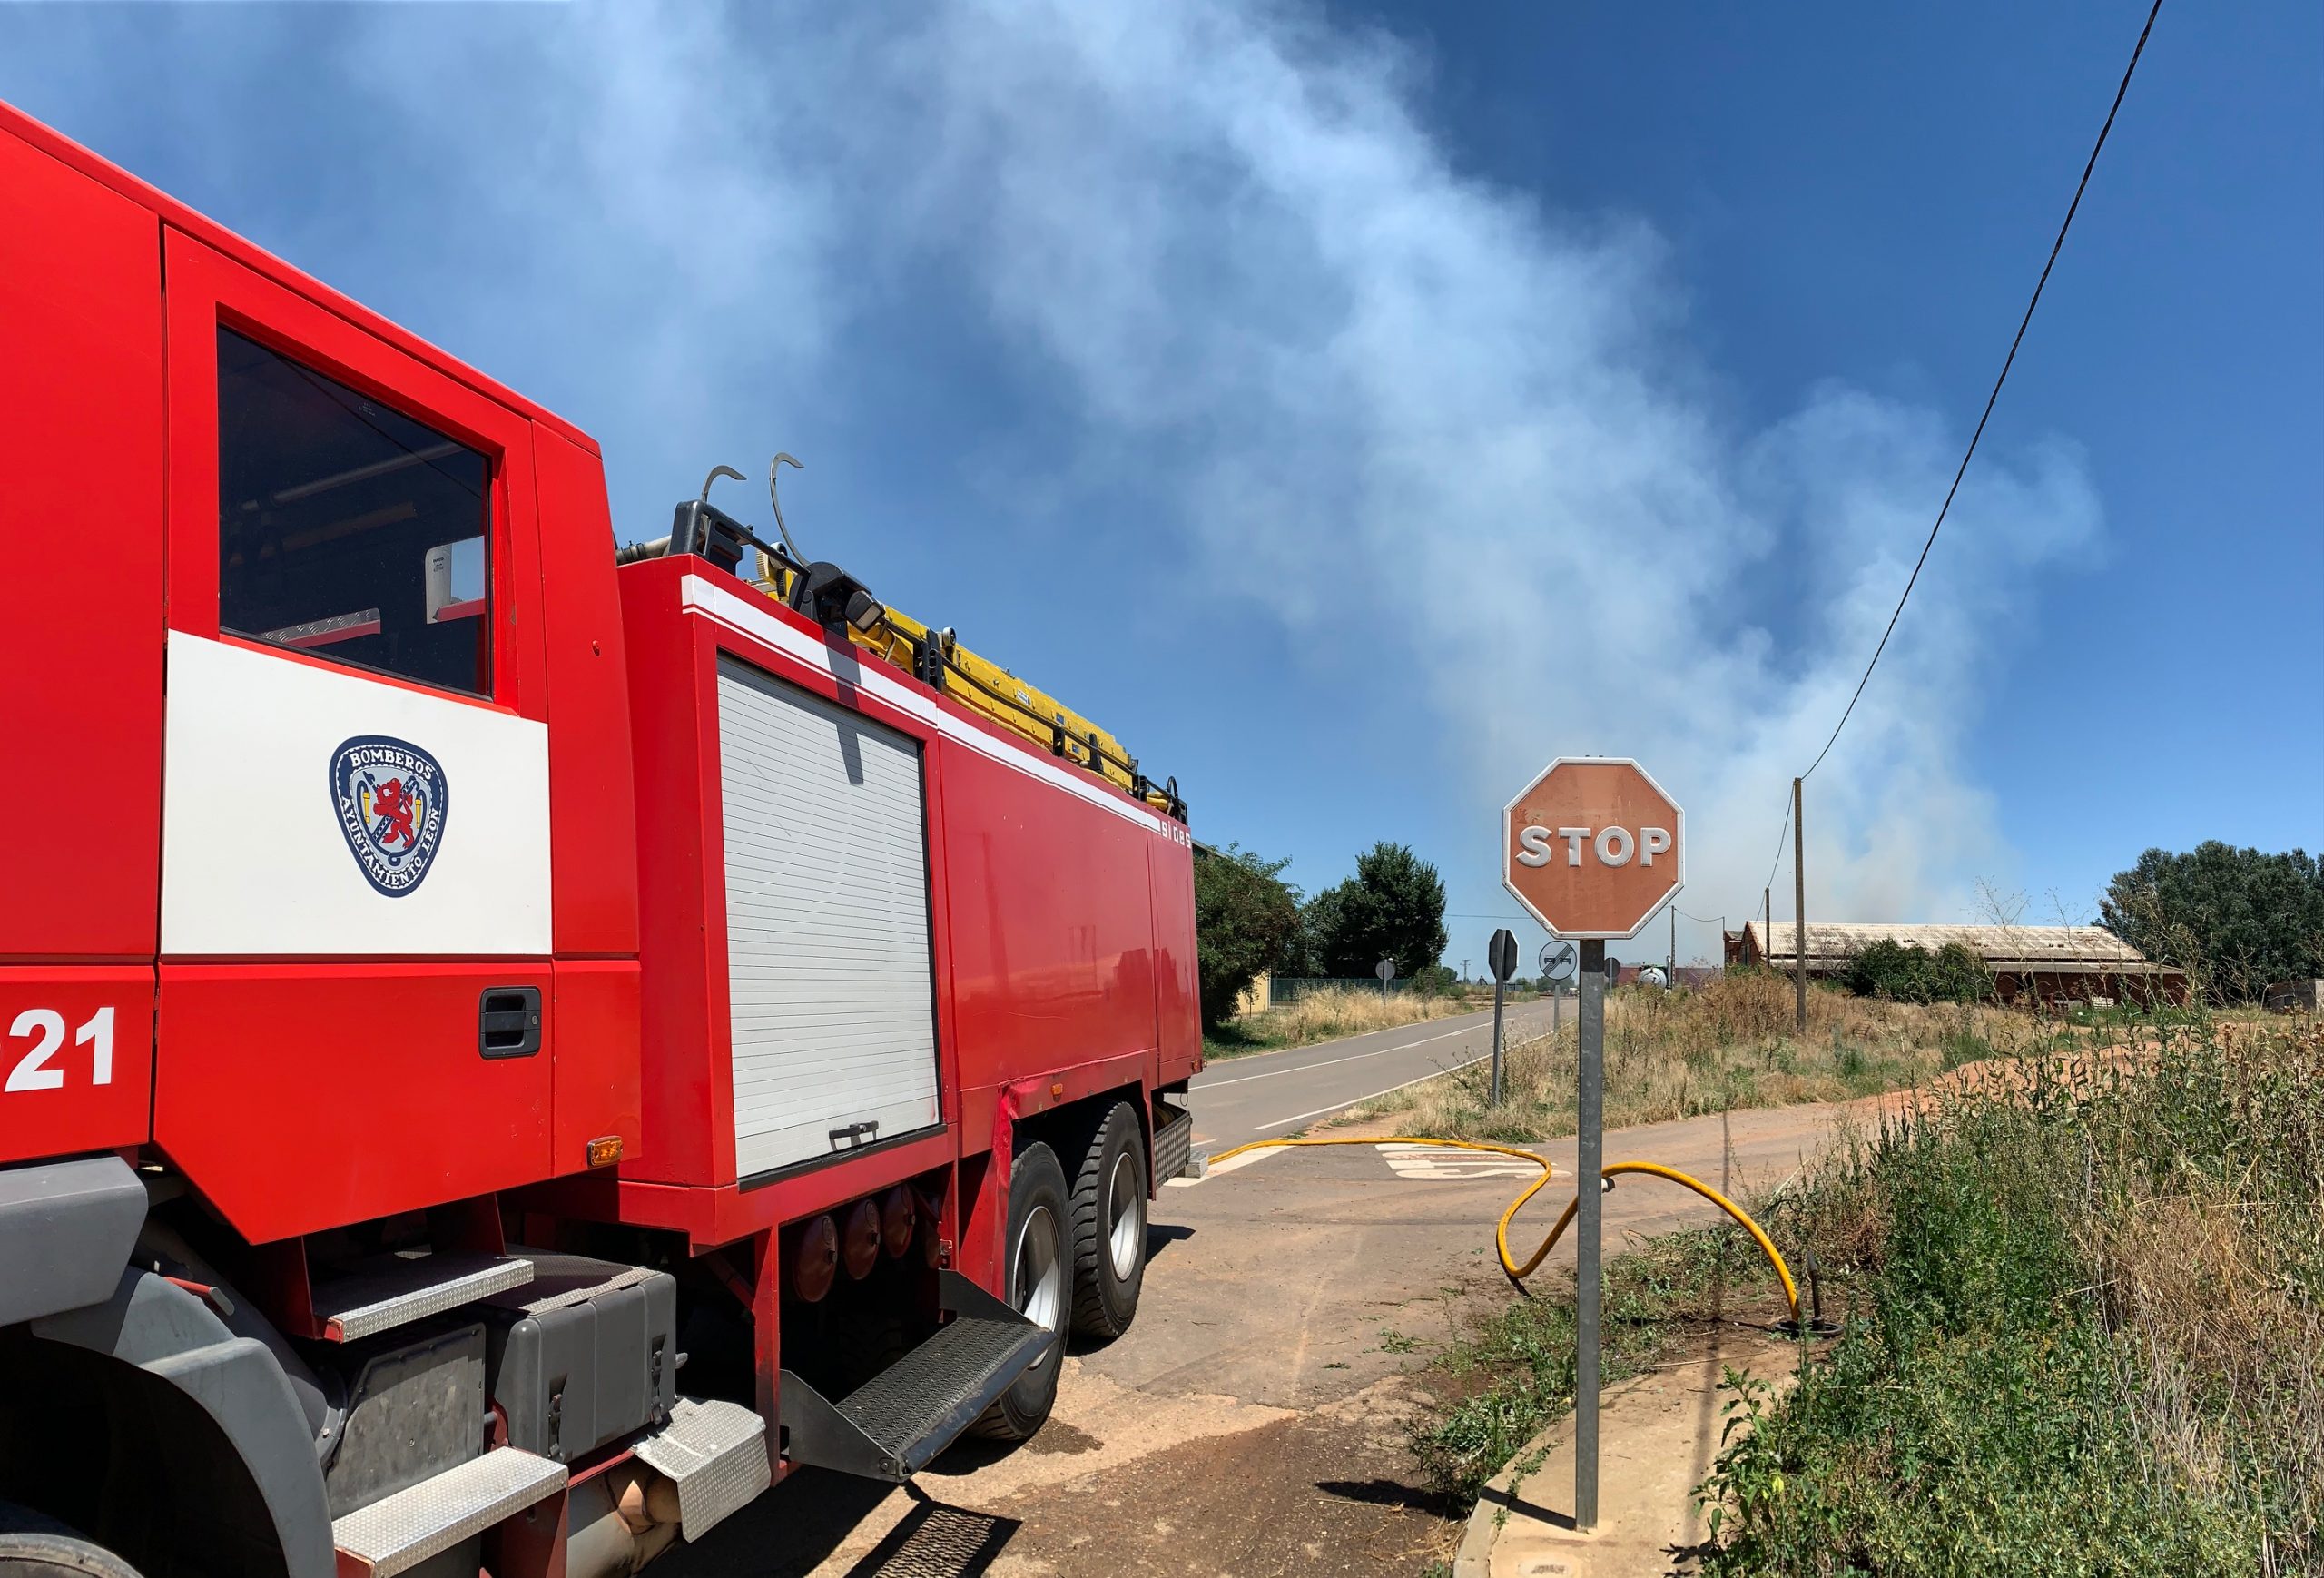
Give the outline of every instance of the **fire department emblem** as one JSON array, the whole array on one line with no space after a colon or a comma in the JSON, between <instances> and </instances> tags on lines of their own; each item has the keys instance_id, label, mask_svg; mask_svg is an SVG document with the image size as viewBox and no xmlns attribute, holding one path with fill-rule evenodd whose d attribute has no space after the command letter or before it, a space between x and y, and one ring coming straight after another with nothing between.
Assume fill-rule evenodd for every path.
<instances>
[{"instance_id":1,"label":"fire department emblem","mask_svg":"<svg viewBox=\"0 0 2324 1578\"><path fill-rule=\"evenodd\" d=\"M426 876L440 846L448 808L448 781L441 764L424 749L389 736L365 735L348 739L331 754L330 784L338 824L359 867L376 891L392 899L415 892Z\"/></svg>"}]
</instances>

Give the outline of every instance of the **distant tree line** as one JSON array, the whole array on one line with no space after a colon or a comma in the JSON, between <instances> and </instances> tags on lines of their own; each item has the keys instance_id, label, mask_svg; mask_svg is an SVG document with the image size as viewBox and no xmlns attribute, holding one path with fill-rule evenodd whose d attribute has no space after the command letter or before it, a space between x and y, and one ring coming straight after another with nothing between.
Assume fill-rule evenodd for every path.
<instances>
[{"instance_id":1,"label":"distant tree line","mask_svg":"<svg viewBox=\"0 0 2324 1578\"><path fill-rule=\"evenodd\" d=\"M2272 854L2209 840L2184 854L2149 848L2132 867L2114 876L2100 906L2100 923L2152 960L2190 971L2209 1001L2221 1004L2256 1001L2274 983L2324 977L2324 862L2299 849Z\"/></svg>"},{"instance_id":2,"label":"distant tree line","mask_svg":"<svg viewBox=\"0 0 2324 1578\"><path fill-rule=\"evenodd\" d=\"M1201 1002L1205 1026L1216 1026L1232 1015L1236 1001L1262 971L1294 977L1370 978L1383 957L1395 961L1398 972L1440 990L1449 987L1452 972L1437 962L1447 943L1444 885L1436 869L1403 844L1383 841L1357 857L1354 875L1307 899L1281 877L1288 860L1269 860L1233 844L1196 855L1195 875Z\"/></svg>"}]
</instances>

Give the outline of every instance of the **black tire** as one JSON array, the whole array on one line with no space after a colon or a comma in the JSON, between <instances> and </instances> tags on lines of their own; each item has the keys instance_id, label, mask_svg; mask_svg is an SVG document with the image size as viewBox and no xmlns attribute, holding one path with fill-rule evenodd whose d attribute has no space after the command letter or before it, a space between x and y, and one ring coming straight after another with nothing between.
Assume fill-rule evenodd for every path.
<instances>
[{"instance_id":1,"label":"black tire","mask_svg":"<svg viewBox=\"0 0 2324 1578\"><path fill-rule=\"evenodd\" d=\"M1135 1111L1128 1102L1117 1102L1092 1136L1074 1182L1071 1199L1074 1254L1073 1332L1092 1340L1109 1341L1128 1331L1137 1313L1146 1257L1147 1203L1150 1181L1144 1141Z\"/></svg>"},{"instance_id":2,"label":"black tire","mask_svg":"<svg viewBox=\"0 0 2324 1578\"><path fill-rule=\"evenodd\" d=\"M11 1504L0 1503L0 1578L141 1578L136 1570L118 1556L81 1536L64 1524Z\"/></svg>"},{"instance_id":3,"label":"black tire","mask_svg":"<svg viewBox=\"0 0 2324 1578\"><path fill-rule=\"evenodd\" d=\"M970 1426L973 1434L990 1439L1016 1443L1033 1435L1053 1407L1063 1354L1062 1336L1072 1298L1068 1198L1063 1170L1049 1146L1036 1141L1016 1151L1009 1179L1008 1228L1003 1245L1004 1293L1010 1306L1039 1321L1056 1334L1045 1354Z\"/></svg>"}]
</instances>

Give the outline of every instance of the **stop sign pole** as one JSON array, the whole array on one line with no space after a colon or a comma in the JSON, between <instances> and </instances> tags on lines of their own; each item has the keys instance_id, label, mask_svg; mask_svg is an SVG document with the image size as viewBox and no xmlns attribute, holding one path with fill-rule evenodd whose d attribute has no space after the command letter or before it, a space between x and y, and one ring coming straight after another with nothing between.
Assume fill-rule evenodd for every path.
<instances>
[{"instance_id":1,"label":"stop sign pole","mask_svg":"<svg viewBox=\"0 0 2324 1578\"><path fill-rule=\"evenodd\" d=\"M1581 1532L1594 1529L1598 1520L1601 1310L1603 1050L1608 938L1634 936L1679 892L1683 881L1683 812L1638 764L1628 759L1558 758L1505 807L1502 834L1503 885L1553 936L1579 941L1577 1200L1577 1392L1575 1403L1575 1524Z\"/></svg>"}]
</instances>

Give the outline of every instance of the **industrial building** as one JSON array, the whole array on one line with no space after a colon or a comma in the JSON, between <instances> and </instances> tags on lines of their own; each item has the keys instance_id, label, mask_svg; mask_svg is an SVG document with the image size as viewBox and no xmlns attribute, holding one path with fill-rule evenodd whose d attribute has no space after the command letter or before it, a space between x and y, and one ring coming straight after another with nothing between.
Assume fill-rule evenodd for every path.
<instances>
[{"instance_id":1,"label":"industrial building","mask_svg":"<svg viewBox=\"0 0 2324 1578\"><path fill-rule=\"evenodd\" d=\"M1806 969L1811 978L1830 978L1845 972L1850 958L1878 941L1919 947L1931 952L1957 942L1977 953L1994 977L1996 994L2005 1002L2029 996L2042 1002L2186 1001L2190 985L2184 970L2154 962L2109 931L2094 926L1965 925L1810 922L1806 926ZM1759 966L1789 975L1797 965L1794 923L1752 922L1725 936L1727 964Z\"/></svg>"}]
</instances>

